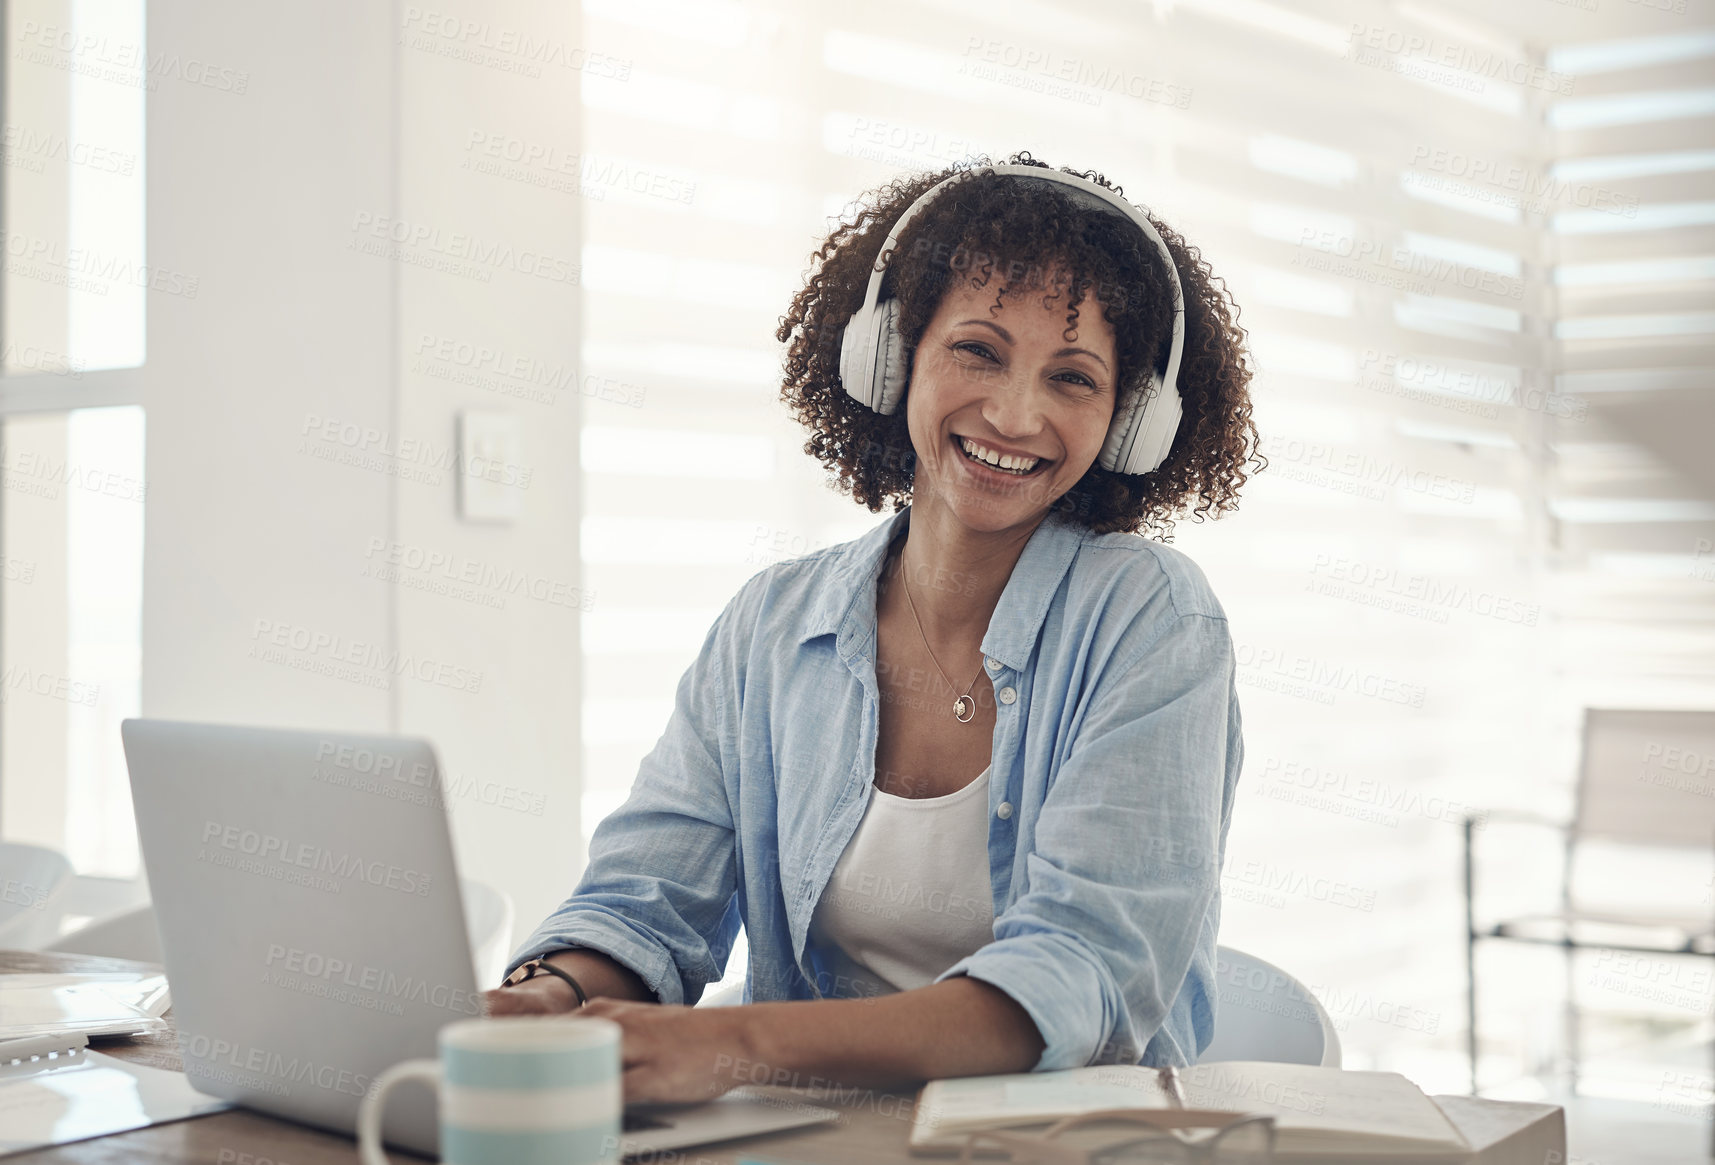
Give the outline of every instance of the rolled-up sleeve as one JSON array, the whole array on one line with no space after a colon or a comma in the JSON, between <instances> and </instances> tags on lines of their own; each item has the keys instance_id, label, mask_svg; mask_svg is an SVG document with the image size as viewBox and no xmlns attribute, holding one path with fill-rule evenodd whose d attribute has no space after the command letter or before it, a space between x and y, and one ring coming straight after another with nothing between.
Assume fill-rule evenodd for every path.
<instances>
[{"instance_id":1,"label":"rolled-up sleeve","mask_svg":"<svg viewBox=\"0 0 1715 1165\"><path fill-rule=\"evenodd\" d=\"M1233 695L1234 655L1227 621L1219 616L1186 613L1175 615L1097 681L1068 749L1045 795L1026 862L1027 884L994 924L994 940L943 972L936 982L961 974L990 983L1008 994L1030 1014L1046 1044L1034 1070L1139 1061L1168 1016L1197 959L1213 960L1211 911L1218 911L1220 859L1237 765ZM1199 1050L1166 1038L1151 1058L1183 1065L1195 1060Z\"/></svg>"},{"instance_id":2,"label":"rolled-up sleeve","mask_svg":"<svg viewBox=\"0 0 1715 1165\"><path fill-rule=\"evenodd\" d=\"M628 799L597 826L591 839L588 865L573 894L529 937L510 963L512 968L532 957L575 946L600 951L637 974L663 1004L695 1003L707 984L720 978L737 933L735 829L724 774L736 768L736 756L726 753L737 739L735 721L745 637L740 627L746 591L741 591L713 625L697 658L678 683L674 708L663 736L641 764Z\"/></svg>"}]
</instances>

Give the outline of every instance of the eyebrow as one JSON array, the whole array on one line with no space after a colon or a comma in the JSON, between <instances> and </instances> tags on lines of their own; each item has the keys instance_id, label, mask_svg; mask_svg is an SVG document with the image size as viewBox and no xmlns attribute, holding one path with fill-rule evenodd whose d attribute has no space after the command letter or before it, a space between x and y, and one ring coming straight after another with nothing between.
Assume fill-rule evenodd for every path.
<instances>
[{"instance_id":1,"label":"eyebrow","mask_svg":"<svg viewBox=\"0 0 1715 1165\"><path fill-rule=\"evenodd\" d=\"M1109 369L1108 363L1098 354L1085 348L1068 346L1052 353L1053 358L1080 354L1089 356L1100 364L1105 371ZM1009 344L1013 342L1011 335L1003 328L989 320L977 319L969 319L956 326L975 324L990 328Z\"/></svg>"}]
</instances>

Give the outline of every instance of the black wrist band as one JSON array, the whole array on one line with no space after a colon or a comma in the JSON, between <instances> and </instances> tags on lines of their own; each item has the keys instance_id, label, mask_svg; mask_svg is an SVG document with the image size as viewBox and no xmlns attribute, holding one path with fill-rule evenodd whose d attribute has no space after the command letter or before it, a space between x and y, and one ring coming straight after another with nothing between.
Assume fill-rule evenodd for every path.
<instances>
[{"instance_id":1,"label":"black wrist band","mask_svg":"<svg viewBox=\"0 0 1715 1165\"><path fill-rule=\"evenodd\" d=\"M549 972L563 980L571 986L577 997L580 1007L587 1005L589 1001L587 994L575 978L563 969L544 960L537 963L536 970Z\"/></svg>"}]
</instances>

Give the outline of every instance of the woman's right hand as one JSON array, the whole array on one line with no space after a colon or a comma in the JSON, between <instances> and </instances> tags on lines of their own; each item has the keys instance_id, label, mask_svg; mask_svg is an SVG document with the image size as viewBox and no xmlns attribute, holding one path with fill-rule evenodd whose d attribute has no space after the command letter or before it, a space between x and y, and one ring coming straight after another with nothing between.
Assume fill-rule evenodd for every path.
<instances>
[{"instance_id":1,"label":"woman's right hand","mask_svg":"<svg viewBox=\"0 0 1715 1165\"><path fill-rule=\"evenodd\" d=\"M579 1005L576 995L569 985L555 975L539 974L515 986L497 988L485 992L488 1016L518 1015L552 1015L566 1013L577 1009Z\"/></svg>"},{"instance_id":2,"label":"woman's right hand","mask_svg":"<svg viewBox=\"0 0 1715 1165\"><path fill-rule=\"evenodd\" d=\"M574 976L591 998L606 996L624 1000L654 1003L658 999L634 973L600 952L580 948L556 951L546 961ZM580 1008L577 993L561 976L538 969L532 976L513 986L504 986L484 993L488 1016L520 1015L558 1015L572 1012Z\"/></svg>"}]
</instances>

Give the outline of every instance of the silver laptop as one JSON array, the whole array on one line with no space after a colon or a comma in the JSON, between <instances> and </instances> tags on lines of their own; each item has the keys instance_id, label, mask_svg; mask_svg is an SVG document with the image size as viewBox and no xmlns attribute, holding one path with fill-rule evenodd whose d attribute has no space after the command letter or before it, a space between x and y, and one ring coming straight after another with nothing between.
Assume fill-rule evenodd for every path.
<instances>
[{"instance_id":1,"label":"silver laptop","mask_svg":"<svg viewBox=\"0 0 1715 1165\"><path fill-rule=\"evenodd\" d=\"M131 719L121 725L143 857L154 900L184 1066L195 1088L251 1108L351 1135L365 1089L383 1069L406 1058L435 1057L439 1027L482 1012L434 750L423 740ZM627 1157L836 1119L833 1110L776 1103L739 1091L703 1105L628 1109L621 1147ZM428 1090L404 1088L389 1102L383 1137L402 1148L436 1154L439 1131Z\"/></svg>"}]
</instances>

